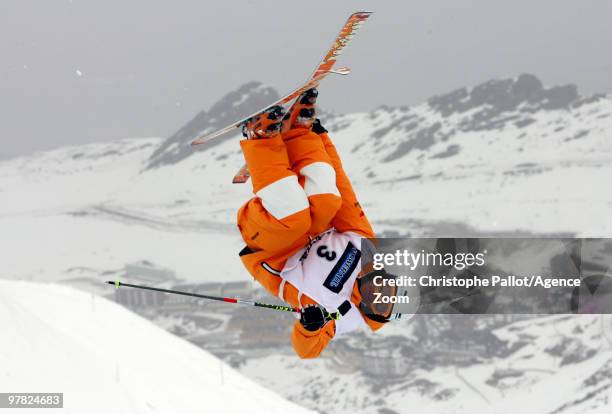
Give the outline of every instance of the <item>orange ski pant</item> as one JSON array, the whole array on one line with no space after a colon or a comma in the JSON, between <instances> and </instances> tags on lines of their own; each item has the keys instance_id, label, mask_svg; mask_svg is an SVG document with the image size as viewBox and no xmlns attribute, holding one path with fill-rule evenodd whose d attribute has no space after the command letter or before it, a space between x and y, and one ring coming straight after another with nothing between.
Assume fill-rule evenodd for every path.
<instances>
[{"instance_id":1,"label":"orange ski pant","mask_svg":"<svg viewBox=\"0 0 612 414\"><path fill-rule=\"evenodd\" d=\"M296 246L303 247L308 241L308 236L314 236L334 226L338 232L353 231L367 237L373 237L373 231L358 202L351 185L342 167L337 151L326 133L318 135L306 129L293 129L280 136L268 139L242 140L241 145L252 180L254 197L241 207L238 214L238 226L247 245L251 250L281 254L294 250Z\"/></svg>"}]
</instances>

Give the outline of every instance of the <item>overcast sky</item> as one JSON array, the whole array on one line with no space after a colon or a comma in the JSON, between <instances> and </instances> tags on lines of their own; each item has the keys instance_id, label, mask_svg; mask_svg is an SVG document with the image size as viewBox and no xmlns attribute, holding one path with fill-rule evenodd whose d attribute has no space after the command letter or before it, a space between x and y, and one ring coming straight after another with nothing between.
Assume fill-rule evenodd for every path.
<instances>
[{"instance_id":1,"label":"overcast sky","mask_svg":"<svg viewBox=\"0 0 612 414\"><path fill-rule=\"evenodd\" d=\"M547 84L576 83L583 93L612 92L612 1L518 0L375 1L329 0L288 1L256 0L213 1L99 0L7 0L0 2L0 158L64 145L134 136L169 136L200 110L205 109L229 91L250 80L261 80L284 93L308 76L350 12L362 9L376 12L338 62L354 69L349 77L327 80L321 89L321 106L340 112L370 110L382 104L397 105L419 103L430 96L498 77L510 77L526 71L537 75Z\"/></svg>"}]
</instances>

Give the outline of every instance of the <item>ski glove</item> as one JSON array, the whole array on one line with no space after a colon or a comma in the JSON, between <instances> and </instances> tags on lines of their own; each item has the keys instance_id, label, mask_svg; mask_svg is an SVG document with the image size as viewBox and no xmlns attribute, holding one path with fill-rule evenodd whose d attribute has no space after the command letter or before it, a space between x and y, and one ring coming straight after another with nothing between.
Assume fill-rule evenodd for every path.
<instances>
[{"instance_id":1,"label":"ski glove","mask_svg":"<svg viewBox=\"0 0 612 414\"><path fill-rule=\"evenodd\" d=\"M326 324L329 319L328 314L324 308L319 305L314 305L310 304L300 310L301 315L300 320L301 325L308 331L316 331L321 328Z\"/></svg>"},{"instance_id":2,"label":"ski glove","mask_svg":"<svg viewBox=\"0 0 612 414\"><path fill-rule=\"evenodd\" d=\"M318 134L327 133L328 131L322 126L319 118L317 118L314 122L311 129L314 133Z\"/></svg>"}]
</instances>

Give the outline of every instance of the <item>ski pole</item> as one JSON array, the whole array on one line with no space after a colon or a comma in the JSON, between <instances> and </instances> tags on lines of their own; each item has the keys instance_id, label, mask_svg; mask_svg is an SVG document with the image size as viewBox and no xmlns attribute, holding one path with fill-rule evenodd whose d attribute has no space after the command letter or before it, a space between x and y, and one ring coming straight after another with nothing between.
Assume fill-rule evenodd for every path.
<instances>
[{"instance_id":1,"label":"ski pole","mask_svg":"<svg viewBox=\"0 0 612 414\"><path fill-rule=\"evenodd\" d=\"M167 289L158 288L147 286L124 283L117 280L115 281L106 281L106 283L113 285L118 289L121 286L166 293L188 296L231 303L249 306L266 308L281 311L300 313L300 310L289 306L270 304L234 298L199 294L189 292Z\"/></svg>"}]
</instances>

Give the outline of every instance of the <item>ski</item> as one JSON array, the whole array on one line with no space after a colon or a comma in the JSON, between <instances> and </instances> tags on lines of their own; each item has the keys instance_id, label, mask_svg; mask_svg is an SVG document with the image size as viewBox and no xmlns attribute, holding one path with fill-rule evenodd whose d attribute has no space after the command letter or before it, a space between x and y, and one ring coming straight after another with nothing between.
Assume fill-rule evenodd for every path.
<instances>
[{"instance_id":1,"label":"ski","mask_svg":"<svg viewBox=\"0 0 612 414\"><path fill-rule=\"evenodd\" d=\"M267 108L276 105L284 105L297 97L302 93L307 90L317 86L325 77L331 73L342 75L346 75L350 72L348 68L339 68L334 70L333 67L336 62L337 57L341 55L344 49L357 30L370 16L373 12L363 11L352 13L343 26L331 47L321 61L307 81L303 84L278 100L255 112L217 131L197 138L191 142L192 146L203 144L216 138L240 128L243 123L248 119L260 113Z\"/></svg>"},{"instance_id":2,"label":"ski","mask_svg":"<svg viewBox=\"0 0 612 414\"><path fill-rule=\"evenodd\" d=\"M322 74L316 78L312 79L275 102L241 119L230 125L219 130L196 139L190 143L193 146L200 145L240 128L244 122L250 118L259 114L269 107L277 105L283 105L294 99L307 90L315 87L332 71L322 72Z\"/></svg>"},{"instance_id":3,"label":"ski","mask_svg":"<svg viewBox=\"0 0 612 414\"><path fill-rule=\"evenodd\" d=\"M344 48L350 39L354 36L355 32L372 13L370 12L356 12L349 17L337 36L334 42L327 53L320 62L311 75L309 82L319 77L324 77L329 73L333 73L341 75L349 75L350 69L345 67L334 69L333 67L338 56L342 53ZM251 176L246 165L243 165L235 175L232 180L232 184L245 184ZM240 126L248 117L238 123L236 127ZM294 98L293 97L284 102L278 101L284 103L283 104ZM231 126L230 130L235 128Z\"/></svg>"}]
</instances>

